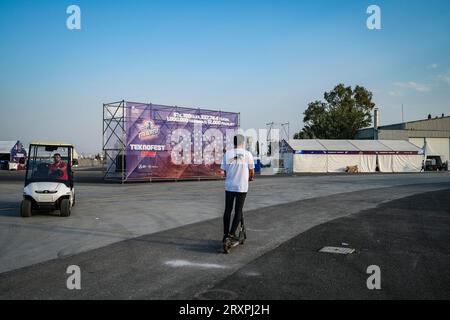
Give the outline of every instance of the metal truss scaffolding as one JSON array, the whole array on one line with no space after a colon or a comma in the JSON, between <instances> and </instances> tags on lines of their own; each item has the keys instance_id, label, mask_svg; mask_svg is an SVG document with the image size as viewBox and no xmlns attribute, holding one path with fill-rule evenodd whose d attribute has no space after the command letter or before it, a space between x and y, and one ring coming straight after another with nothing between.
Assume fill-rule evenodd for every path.
<instances>
[{"instance_id":1,"label":"metal truss scaffolding","mask_svg":"<svg viewBox=\"0 0 450 320\"><path fill-rule=\"evenodd\" d=\"M126 179L125 162L126 136L125 119L125 101L103 104L103 151L105 164L103 170L103 179L106 180L119 181L123 183Z\"/></svg>"}]
</instances>

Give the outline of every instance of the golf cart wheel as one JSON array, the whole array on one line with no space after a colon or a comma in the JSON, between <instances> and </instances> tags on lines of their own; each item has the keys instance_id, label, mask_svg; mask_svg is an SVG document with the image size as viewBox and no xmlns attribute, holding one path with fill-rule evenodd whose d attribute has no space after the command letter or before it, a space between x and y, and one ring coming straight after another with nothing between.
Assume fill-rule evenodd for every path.
<instances>
[{"instance_id":1,"label":"golf cart wheel","mask_svg":"<svg viewBox=\"0 0 450 320\"><path fill-rule=\"evenodd\" d=\"M32 204L31 200L27 199L24 199L21 204L21 216L24 217L31 217L32 208Z\"/></svg>"},{"instance_id":2,"label":"golf cart wheel","mask_svg":"<svg viewBox=\"0 0 450 320\"><path fill-rule=\"evenodd\" d=\"M71 208L70 201L69 199L62 199L61 202L60 206L60 210L61 216L66 217L70 216L71 212Z\"/></svg>"}]
</instances>

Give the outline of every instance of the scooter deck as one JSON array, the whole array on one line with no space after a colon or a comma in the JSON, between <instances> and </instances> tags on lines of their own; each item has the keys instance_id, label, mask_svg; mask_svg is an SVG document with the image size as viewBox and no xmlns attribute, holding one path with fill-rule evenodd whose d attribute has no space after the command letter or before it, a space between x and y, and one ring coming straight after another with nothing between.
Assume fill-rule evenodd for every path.
<instances>
[{"instance_id":1,"label":"scooter deck","mask_svg":"<svg viewBox=\"0 0 450 320\"><path fill-rule=\"evenodd\" d=\"M233 243L232 244L231 239L226 239L226 240L223 245L223 251L226 255L227 254L231 251L231 249L240 245L240 242Z\"/></svg>"},{"instance_id":2,"label":"scooter deck","mask_svg":"<svg viewBox=\"0 0 450 320\"><path fill-rule=\"evenodd\" d=\"M223 253L228 254L231 250L233 248L244 244L246 237L245 229L243 230L241 230L241 231L238 238L240 240L234 243L233 243L230 238L228 238L224 241L223 246Z\"/></svg>"}]
</instances>

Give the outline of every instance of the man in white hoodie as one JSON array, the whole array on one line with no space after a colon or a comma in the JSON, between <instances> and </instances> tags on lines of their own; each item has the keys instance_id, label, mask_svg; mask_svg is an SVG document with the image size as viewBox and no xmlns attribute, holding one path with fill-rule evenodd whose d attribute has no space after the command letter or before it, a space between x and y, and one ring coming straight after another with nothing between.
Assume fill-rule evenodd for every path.
<instances>
[{"instance_id":1,"label":"man in white hoodie","mask_svg":"<svg viewBox=\"0 0 450 320\"><path fill-rule=\"evenodd\" d=\"M243 208L249 185L249 181L253 180L255 172L254 160L252 154L245 149L244 135L237 134L234 138L234 149L227 151L224 155L221 168L224 172L226 178L225 183L225 209L223 218L224 228L223 242L229 237L233 242L239 241L238 240L235 234L240 222L241 222ZM230 226L231 214L233 210L233 205L235 209L235 213L232 225Z\"/></svg>"}]
</instances>

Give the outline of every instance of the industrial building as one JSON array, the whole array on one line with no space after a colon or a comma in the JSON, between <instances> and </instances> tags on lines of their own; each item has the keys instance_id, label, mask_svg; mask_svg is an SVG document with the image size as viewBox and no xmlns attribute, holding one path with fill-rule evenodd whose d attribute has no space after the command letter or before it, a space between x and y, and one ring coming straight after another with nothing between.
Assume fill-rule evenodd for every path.
<instances>
[{"instance_id":1,"label":"industrial building","mask_svg":"<svg viewBox=\"0 0 450 320\"><path fill-rule=\"evenodd\" d=\"M385 140L405 140L410 142L419 147L424 149L424 152L427 157L434 156L440 156L443 162L449 161L450 157L450 116L441 115L440 117L433 117L429 116L428 119L381 126L377 126L370 128L360 129L355 138L365 140L372 140L376 139Z\"/></svg>"}]
</instances>

